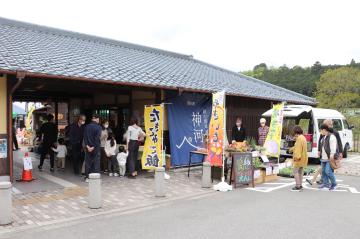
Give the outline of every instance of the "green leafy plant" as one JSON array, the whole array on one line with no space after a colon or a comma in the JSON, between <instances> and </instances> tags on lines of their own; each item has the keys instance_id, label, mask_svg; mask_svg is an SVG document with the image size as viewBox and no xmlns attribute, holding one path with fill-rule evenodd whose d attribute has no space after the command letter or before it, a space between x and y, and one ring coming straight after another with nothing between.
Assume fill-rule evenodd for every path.
<instances>
[{"instance_id":1,"label":"green leafy plant","mask_svg":"<svg viewBox=\"0 0 360 239\"><path fill-rule=\"evenodd\" d=\"M251 148L251 149L255 150L257 146L257 142L255 138L253 137L248 137L246 140Z\"/></svg>"},{"instance_id":2,"label":"green leafy plant","mask_svg":"<svg viewBox=\"0 0 360 239\"><path fill-rule=\"evenodd\" d=\"M286 167L288 168L284 168L280 170L279 169L279 174L277 175L281 176L286 177L292 177L290 178L294 177L293 171L293 167ZM314 173L315 169L311 167L308 167L304 168L304 175L309 175L313 173Z\"/></svg>"},{"instance_id":3,"label":"green leafy plant","mask_svg":"<svg viewBox=\"0 0 360 239\"><path fill-rule=\"evenodd\" d=\"M262 163L259 157L256 157L253 162L254 167L255 169L260 168L261 168L262 164Z\"/></svg>"}]
</instances>

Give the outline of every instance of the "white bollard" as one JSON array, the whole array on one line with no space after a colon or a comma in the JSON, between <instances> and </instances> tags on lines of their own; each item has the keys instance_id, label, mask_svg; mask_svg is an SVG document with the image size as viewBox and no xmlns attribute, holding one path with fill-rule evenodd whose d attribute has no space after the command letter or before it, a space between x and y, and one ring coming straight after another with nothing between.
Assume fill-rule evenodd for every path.
<instances>
[{"instance_id":1,"label":"white bollard","mask_svg":"<svg viewBox=\"0 0 360 239\"><path fill-rule=\"evenodd\" d=\"M89 208L93 209L97 209L102 207L102 203L101 186L101 175L98 173L93 173L89 174L89 187L88 204Z\"/></svg>"},{"instance_id":2,"label":"white bollard","mask_svg":"<svg viewBox=\"0 0 360 239\"><path fill-rule=\"evenodd\" d=\"M211 167L210 162L203 162L203 166L202 181L202 187L205 188L210 188L212 186L211 177Z\"/></svg>"},{"instance_id":3,"label":"white bollard","mask_svg":"<svg viewBox=\"0 0 360 239\"><path fill-rule=\"evenodd\" d=\"M11 189L12 187L11 182L0 182L0 225L6 225L12 223L12 194Z\"/></svg>"},{"instance_id":4,"label":"white bollard","mask_svg":"<svg viewBox=\"0 0 360 239\"><path fill-rule=\"evenodd\" d=\"M163 167L157 167L155 170L155 196L158 197L165 197L165 180L164 176L165 172L165 168Z\"/></svg>"}]
</instances>

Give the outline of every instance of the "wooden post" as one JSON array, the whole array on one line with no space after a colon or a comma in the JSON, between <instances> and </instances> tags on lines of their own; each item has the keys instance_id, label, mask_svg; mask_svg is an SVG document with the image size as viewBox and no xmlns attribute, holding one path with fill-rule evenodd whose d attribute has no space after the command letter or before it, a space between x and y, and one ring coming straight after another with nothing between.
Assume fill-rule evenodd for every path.
<instances>
[{"instance_id":1,"label":"wooden post","mask_svg":"<svg viewBox=\"0 0 360 239\"><path fill-rule=\"evenodd\" d=\"M59 114L58 109L58 102L59 101L55 100L55 124L58 130L58 112Z\"/></svg>"}]
</instances>

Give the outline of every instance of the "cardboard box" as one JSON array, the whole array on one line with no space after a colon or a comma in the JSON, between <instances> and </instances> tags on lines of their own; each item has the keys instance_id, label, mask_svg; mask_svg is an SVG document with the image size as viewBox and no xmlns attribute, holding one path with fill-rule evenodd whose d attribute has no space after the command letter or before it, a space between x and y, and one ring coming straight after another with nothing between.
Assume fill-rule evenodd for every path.
<instances>
[{"instance_id":1,"label":"cardboard box","mask_svg":"<svg viewBox=\"0 0 360 239\"><path fill-rule=\"evenodd\" d=\"M266 170L266 176L273 174L272 173L272 167L267 167Z\"/></svg>"},{"instance_id":2,"label":"cardboard box","mask_svg":"<svg viewBox=\"0 0 360 239\"><path fill-rule=\"evenodd\" d=\"M254 170L254 179L256 179L260 178L260 174L261 176L260 171L258 168L258 170Z\"/></svg>"},{"instance_id":3,"label":"cardboard box","mask_svg":"<svg viewBox=\"0 0 360 239\"><path fill-rule=\"evenodd\" d=\"M277 166L273 166L272 173L277 175L279 172L279 166L275 165Z\"/></svg>"}]
</instances>

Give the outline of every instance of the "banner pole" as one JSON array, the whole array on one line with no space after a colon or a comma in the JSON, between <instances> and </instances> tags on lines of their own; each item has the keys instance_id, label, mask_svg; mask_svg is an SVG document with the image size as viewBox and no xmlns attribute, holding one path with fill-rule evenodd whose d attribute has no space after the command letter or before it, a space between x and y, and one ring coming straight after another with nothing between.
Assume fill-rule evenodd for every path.
<instances>
[{"instance_id":1,"label":"banner pole","mask_svg":"<svg viewBox=\"0 0 360 239\"><path fill-rule=\"evenodd\" d=\"M164 166L165 158L164 149L163 151L164 147L164 105L163 103L161 104L160 105L162 109L162 116L161 114L162 120L162 130L161 134L162 140L161 146L162 144L161 148L162 158L163 162L162 160L162 165L160 166Z\"/></svg>"},{"instance_id":2,"label":"banner pole","mask_svg":"<svg viewBox=\"0 0 360 239\"><path fill-rule=\"evenodd\" d=\"M224 90L223 95L223 106L222 104L223 112L223 133L222 152L222 173L221 182L213 186L213 188L214 190L223 192L230 191L232 190L232 186L227 184L225 181L225 176L224 178L225 170L225 139L227 139L227 137L225 137L226 133L226 93Z\"/></svg>"},{"instance_id":3,"label":"banner pole","mask_svg":"<svg viewBox=\"0 0 360 239\"><path fill-rule=\"evenodd\" d=\"M226 173L224 173L225 167L225 139L227 139L226 134L226 118L227 120L226 114L227 110L226 109L226 95L224 92L224 106L223 104L224 110L224 115L223 132L224 136L223 137L223 142L222 149L223 147L222 154L222 177L221 179L223 183L225 180L224 174Z\"/></svg>"}]
</instances>

